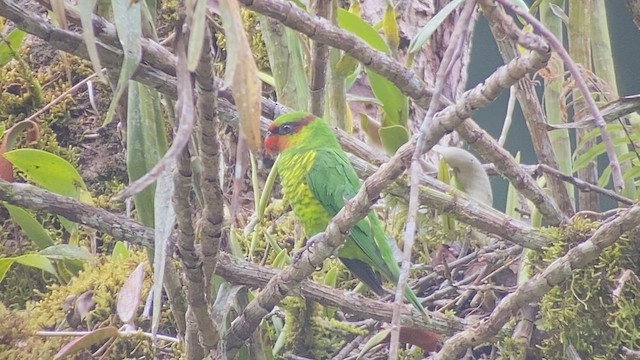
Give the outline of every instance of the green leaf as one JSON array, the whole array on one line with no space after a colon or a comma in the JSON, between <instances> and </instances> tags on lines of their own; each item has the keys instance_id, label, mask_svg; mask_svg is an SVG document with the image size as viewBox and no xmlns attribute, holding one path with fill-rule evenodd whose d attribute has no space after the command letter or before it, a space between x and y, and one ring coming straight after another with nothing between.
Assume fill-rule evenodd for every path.
<instances>
[{"instance_id":1,"label":"green leaf","mask_svg":"<svg viewBox=\"0 0 640 360\"><path fill-rule=\"evenodd\" d=\"M437 179L446 184L451 184L452 182L449 166L448 165L444 158L441 158L439 162L438 167ZM447 232L454 231L456 228L455 219L446 213L442 213L440 216L442 222L443 228Z\"/></svg>"},{"instance_id":2,"label":"green leaf","mask_svg":"<svg viewBox=\"0 0 640 360\"><path fill-rule=\"evenodd\" d=\"M98 0L82 0L77 5L83 31L82 32L84 43L94 70L106 84L107 80L102 71L102 68L99 57L96 44L96 38L94 32L92 18Z\"/></svg>"},{"instance_id":3,"label":"green leaf","mask_svg":"<svg viewBox=\"0 0 640 360\"><path fill-rule=\"evenodd\" d=\"M368 44L375 49L383 52L388 55L391 54L391 50L380 34L370 25L360 17L344 9L338 9L337 21L339 26L345 30L359 37Z\"/></svg>"},{"instance_id":4,"label":"green leaf","mask_svg":"<svg viewBox=\"0 0 640 360\"><path fill-rule=\"evenodd\" d=\"M274 250L274 251L279 253L280 252L283 250L282 248L276 240L267 232L263 232L269 244Z\"/></svg>"},{"instance_id":5,"label":"green leaf","mask_svg":"<svg viewBox=\"0 0 640 360\"><path fill-rule=\"evenodd\" d=\"M130 257L130 253L123 241L117 241L113 248L112 255L111 254L112 259L116 259L120 258L125 259L129 259Z\"/></svg>"},{"instance_id":6,"label":"green leaf","mask_svg":"<svg viewBox=\"0 0 640 360\"><path fill-rule=\"evenodd\" d=\"M367 136L368 143L381 147L382 143L380 137L380 124L373 119L372 119L367 115L361 112L359 115L360 122L360 126L362 130Z\"/></svg>"},{"instance_id":7,"label":"green leaf","mask_svg":"<svg viewBox=\"0 0 640 360\"><path fill-rule=\"evenodd\" d=\"M398 125L406 125L408 117L408 99L393 83L382 76L367 68L365 70L372 90L376 98L382 102L384 114L382 124L383 126Z\"/></svg>"},{"instance_id":8,"label":"green leaf","mask_svg":"<svg viewBox=\"0 0 640 360\"><path fill-rule=\"evenodd\" d=\"M160 99L156 91L138 83L133 83L129 88L127 114L127 152L126 156L127 170L130 182L137 180L152 169L166 151L166 136L164 132L164 122L160 106ZM143 225L154 228L154 204L155 184L133 196L138 218Z\"/></svg>"},{"instance_id":9,"label":"green leaf","mask_svg":"<svg viewBox=\"0 0 640 360\"><path fill-rule=\"evenodd\" d=\"M142 57L142 49L141 45L142 33L142 25L140 4L136 1L131 2L122 0L112 1L112 5L115 23L120 42L124 51L124 57L120 72L119 78L106 116L102 126L112 122L116 107L129 84L129 81L137 69Z\"/></svg>"},{"instance_id":10,"label":"green leaf","mask_svg":"<svg viewBox=\"0 0 640 360\"><path fill-rule=\"evenodd\" d=\"M453 0L445 6L427 22L411 41L409 44L408 54L415 55L422 47L444 21L464 0Z\"/></svg>"},{"instance_id":11,"label":"green leaf","mask_svg":"<svg viewBox=\"0 0 640 360\"><path fill-rule=\"evenodd\" d=\"M55 269L50 260L46 257L42 255L38 254L24 254L26 255L19 256L14 258L15 262L20 264L42 270L54 275L57 275L56 269Z\"/></svg>"},{"instance_id":12,"label":"green leaf","mask_svg":"<svg viewBox=\"0 0 640 360\"><path fill-rule=\"evenodd\" d=\"M17 149L4 154L4 157L13 164L13 166L26 173L33 182L46 189L61 195L68 196L88 204L93 205L93 201L89 192L83 180L77 171L69 162L58 156L42 150L34 149Z\"/></svg>"},{"instance_id":13,"label":"green leaf","mask_svg":"<svg viewBox=\"0 0 640 360\"><path fill-rule=\"evenodd\" d=\"M381 343L390 335L391 330L389 327L388 329L384 329L372 337L367 341L358 355L356 359L360 359L370 350L374 347Z\"/></svg>"},{"instance_id":14,"label":"green leaf","mask_svg":"<svg viewBox=\"0 0 640 360\"><path fill-rule=\"evenodd\" d=\"M78 246L66 244L61 244L57 245L54 245L40 251L39 254L53 260L78 260L88 262L92 261L95 258L85 248Z\"/></svg>"},{"instance_id":15,"label":"green leaf","mask_svg":"<svg viewBox=\"0 0 640 360\"><path fill-rule=\"evenodd\" d=\"M605 144L601 142L592 147L587 151L581 154L576 157L573 166L573 171L575 172L585 167L592 161L596 160L598 156L606 152ZM617 138L612 141L613 145L619 145L626 144L630 141L625 137L621 138Z\"/></svg>"},{"instance_id":16,"label":"green leaf","mask_svg":"<svg viewBox=\"0 0 640 360\"><path fill-rule=\"evenodd\" d=\"M382 127L379 129L379 133L382 144L386 152L390 155L394 154L397 150L409 140L409 134L406 128L402 126L398 125L392 125L394 126Z\"/></svg>"},{"instance_id":17,"label":"green leaf","mask_svg":"<svg viewBox=\"0 0 640 360\"><path fill-rule=\"evenodd\" d=\"M457 6L465 0L453 0L446 5L425 24L411 41L409 45L408 52L411 56L411 59L417 53L436 30L455 9Z\"/></svg>"},{"instance_id":18,"label":"green leaf","mask_svg":"<svg viewBox=\"0 0 640 360\"><path fill-rule=\"evenodd\" d=\"M291 263L291 260L287 252L287 249L282 249L276 256L272 264L273 267L278 268L283 268Z\"/></svg>"},{"instance_id":19,"label":"green leaf","mask_svg":"<svg viewBox=\"0 0 640 360\"><path fill-rule=\"evenodd\" d=\"M15 260L12 258L2 258L4 259L0 259L0 284L8 271Z\"/></svg>"},{"instance_id":20,"label":"green leaf","mask_svg":"<svg viewBox=\"0 0 640 360\"><path fill-rule=\"evenodd\" d=\"M400 39L398 25L396 18L396 13L393 6L392 2L388 3L382 20L383 32L391 49L396 50L398 49Z\"/></svg>"},{"instance_id":21,"label":"green leaf","mask_svg":"<svg viewBox=\"0 0 640 360\"><path fill-rule=\"evenodd\" d=\"M11 217L25 233L40 249L44 249L55 244L46 230L44 228L35 218L32 214L21 208L6 203L2 203L8 210Z\"/></svg>"},{"instance_id":22,"label":"green leaf","mask_svg":"<svg viewBox=\"0 0 640 360\"><path fill-rule=\"evenodd\" d=\"M20 47L23 40L26 34L25 32L15 27L8 35L4 36L4 40L0 42L0 67L1 67L9 63L14 57Z\"/></svg>"},{"instance_id":23,"label":"green leaf","mask_svg":"<svg viewBox=\"0 0 640 360\"><path fill-rule=\"evenodd\" d=\"M593 128L588 132L580 137L580 141L576 147L576 149L582 149L586 143L592 140L599 139L601 136L601 130L598 128ZM625 128L619 123L610 123L605 126L605 130L609 133L620 132L624 132ZM637 135L631 138L634 140L637 140Z\"/></svg>"}]
</instances>

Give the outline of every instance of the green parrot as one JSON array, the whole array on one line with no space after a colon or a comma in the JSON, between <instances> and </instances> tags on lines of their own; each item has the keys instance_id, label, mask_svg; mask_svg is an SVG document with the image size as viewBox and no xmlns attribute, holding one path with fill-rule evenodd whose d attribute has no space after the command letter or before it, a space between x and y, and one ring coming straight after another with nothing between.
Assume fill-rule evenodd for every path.
<instances>
[{"instance_id":1,"label":"green parrot","mask_svg":"<svg viewBox=\"0 0 640 360\"><path fill-rule=\"evenodd\" d=\"M276 167L281 179L284 195L292 207L296 217L301 223L308 238L323 231L324 232L329 222L342 208L347 200L355 196L360 187L360 180L332 131L322 119L305 112L296 112L280 116L270 126L264 144L267 152L280 154ZM351 272L369 287L372 291L381 296L385 294L381 281L376 272L382 275L388 280L397 284L399 276L399 267L395 260L380 221L374 212L370 211L367 216L350 229L344 245L338 249L338 257ZM412 305L426 316L426 312L411 289L407 286L405 296Z\"/></svg>"}]
</instances>

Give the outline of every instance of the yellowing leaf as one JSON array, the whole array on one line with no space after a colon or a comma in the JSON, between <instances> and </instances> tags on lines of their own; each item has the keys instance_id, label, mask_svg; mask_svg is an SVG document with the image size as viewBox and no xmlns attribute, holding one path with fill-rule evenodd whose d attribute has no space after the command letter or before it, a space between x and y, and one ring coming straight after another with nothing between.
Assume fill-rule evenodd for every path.
<instances>
[{"instance_id":1,"label":"yellowing leaf","mask_svg":"<svg viewBox=\"0 0 640 360\"><path fill-rule=\"evenodd\" d=\"M257 151L260 145L261 83L259 79L258 72L242 23L239 6L237 0L220 0L220 6L221 16L225 32L228 56L226 65L225 84L232 86L232 93L238 112L241 133L246 139L248 144L252 150Z\"/></svg>"},{"instance_id":2,"label":"yellowing leaf","mask_svg":"<svg viewBox=\"0 0 640 360\"><path fill-rule=\"evenodd\" d=\"M388 4L384 14L383 21L383 32L387 40L389 46L392 50L396 50L398 48L400 39L398 25L396 18L396 14L392 4Z\"/></svg>"}]
</instances>

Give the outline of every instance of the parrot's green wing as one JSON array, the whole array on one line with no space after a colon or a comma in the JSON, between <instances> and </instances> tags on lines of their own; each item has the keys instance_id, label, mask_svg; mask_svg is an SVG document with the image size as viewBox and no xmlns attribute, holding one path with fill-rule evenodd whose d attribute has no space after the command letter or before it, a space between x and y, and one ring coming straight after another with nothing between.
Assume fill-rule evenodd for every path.
<instances>
[{"instance_id":1,"label":"parrot's green wing","mask_svg":"<svg viewBox=\"0 0 640 360\"><path fill-rule=\"evenodd\" d=\"M331 216L335 216L342 208L347 200L355 196L360 186L360 181L342 149L321 148L317 149L312 166L307 174L307 185L314 196ZM372 267L394 283L398 283L399 270L379 220L374 212L370 212L367 216L350 229L348 238L339 255L347 267L352 268L344 259L361 261ZM405 295L414 306L424 314L424 310L413 292L407 287ZM376 287L381 290L380 284L372 284L356 272L367 285L377 292Z\"/></svg>"},{"instance_id":2,"label":"parrot's green wing","mask_svg":"<svg viewBox=\"0 0 640 360\"><path fill-rule=\"evenodd\" d=\"M310 191L332 217L340 211L344 205L345 201L355 196L360 186L360 182L354 170L342 150L332 149L317 149L312 166L306 177ZM341 256L362 261L373 267L391 280L397 279L397 274L394 276L375 242L369 216L359 222L350 230L348 240L355 242L356 248L347 243L345 247L354 253L339 252Z\"/></svg>"}]
</instances>

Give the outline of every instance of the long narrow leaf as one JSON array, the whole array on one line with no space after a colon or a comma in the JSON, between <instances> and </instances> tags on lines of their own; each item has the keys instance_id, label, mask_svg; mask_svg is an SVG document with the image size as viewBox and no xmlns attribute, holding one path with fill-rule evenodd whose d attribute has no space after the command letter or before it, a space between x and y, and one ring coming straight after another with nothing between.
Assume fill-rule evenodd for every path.
<instances>
[{"instance_id":1,"label":"long narrow leaf","mask_svg":"<svg viewBox=\"0 0 640 360\"><path fill-rule=\"evenodd\" d=\"M157 184L154 202L155 212L155 232L154 263L153 294L154 302L152 320L152 333L156 335L160 321L160 314L162 306L162 294L165 266L167 254L167 244L172 233L176 217L172 199L174 192L174 184L172 175L176 165L173 160L159 178Z\"/></svg>"},{"instance_id":2,"label":"long narrow leaf","mask_svg":"<svg viewBox=\"0 0 640 360\"><path fill-rule=\"evenodd\" d=\"M80 17L82 27L83 39L91 62L94 70L103 81L107 81L102 71L101 70L102 68L96 45L96 39L93 27L92 16L98 0L84 0L79 2L77 6Z\"/></svg>"},{"instance_id":3,"label":"long narrow leaf","mask_svg":"<svg viewBox=\"0 0 640 360\"><path fill-rule=\"evenodd\" d=\"M464 0L453 0L446 5L425 24L411 41L409 45L408 52L411 56L419 51L429 38L444 21Z\"/></svg>"},{"instance_id":4,"label":"long narrow leaf","mask_svg":"<svg viewBox=\"0 0 640 360\"><path fill-rule=\"evenodd\" d=\"M36 245L39 249L44 249L55 244L46 230L44 228L35 218L32 214L21 208L8 204L4 203L5 209L6 207L11 217L25 233Z\"/></svg>"},{"instance_id":5,"label":"long narrow leaf","mask_svg":"<svg viewBox=\"0 0 640 360\"><path fill-rule=\"evenodd\" d=\"M121 98L141 60L142 56L141 41L142 37L141 16L140 4L137 2L130 2L127 0L113 0L112 5L114 14L114 18L119 39L124 51L124 57L115 91L103 124L104 126L112 121L116 107Z\"/></svg>"}]
</instances>

